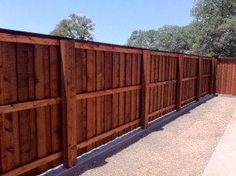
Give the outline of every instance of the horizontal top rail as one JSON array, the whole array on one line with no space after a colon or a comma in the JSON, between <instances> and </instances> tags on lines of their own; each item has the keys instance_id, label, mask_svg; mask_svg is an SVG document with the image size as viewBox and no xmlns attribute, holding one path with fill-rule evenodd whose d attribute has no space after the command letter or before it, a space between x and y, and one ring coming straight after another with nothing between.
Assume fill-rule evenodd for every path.
<instances>
[{"instance_id":1,"label":"horizontal top rail","mask_svg":"<svg viewBox=\"0 0 236 176\"><path fill-rule=\"evenodd\" d=\"M30 36L18 35L4 33L0 33L0 41L7 42L12 42L21 43L32 44L49 45L59 45L59 40L53 39L43 38Z\"/></svg>"}]
</instances>

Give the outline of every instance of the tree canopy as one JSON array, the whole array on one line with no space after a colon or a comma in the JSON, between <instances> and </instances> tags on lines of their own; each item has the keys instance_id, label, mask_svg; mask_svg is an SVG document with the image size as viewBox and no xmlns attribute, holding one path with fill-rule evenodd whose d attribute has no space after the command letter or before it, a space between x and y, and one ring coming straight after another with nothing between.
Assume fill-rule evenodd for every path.
<instances>
[{"instance_id":1,"label":"tree canopy","mask_svg":"<svg viewBox=\"0 0 236 176\"><path fill-rule=\"evenodd\" d=\"M164 26L156 30L149 30L147 31L137 30L133 32L128 40L127 44L130 46L142 47L154 49L158 49L162 50L183 52L196 54L211 55L215 54L225 56L236 56L236 0L197 0L192 10L192 15L194 19L189 25L181 27L179 26Z\"/></svg>"},{"instance_id":2,"label":"tree canopy","mask_svg":"<svg viewBox=\"0 0 236 176\"><path fill-rule=\"evenodd\" d=\"M131 36L128 40L127 44L130 46L141 47L152 49L157 49L161 50L174 51L188 52L190 48L189 49L188 34L188 29L189 28L185 27L184 28L177 26L166 25L156 30L152 30L144 31L141 30L135 31L131 34Z\"/></svg>"},{"instance_id":3,"label":"tree canopy","mask_svg":"<svg viewBox=\"0 0 236 176\"><path fill-rule=\"evenodd\" d=\"M92 31L94 30L94 26L95 26L91 19L90 19L85 16L80 16L75 14L71 14L68 19L64 19L60 21L58 25L56 27L50 34L58 36L69 37L69 38L85 40L93 40Z\"/></svg>"}]
</instances>

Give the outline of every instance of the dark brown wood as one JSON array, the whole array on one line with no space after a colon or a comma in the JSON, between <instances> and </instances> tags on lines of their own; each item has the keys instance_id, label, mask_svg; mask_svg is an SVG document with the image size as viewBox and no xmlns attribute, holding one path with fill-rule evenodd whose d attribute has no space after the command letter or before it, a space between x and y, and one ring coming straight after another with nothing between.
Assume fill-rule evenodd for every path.
<instances>
[{"instance_id":1,"label":"dark brown wood","mask_svg":"<svg viewBox=\"0 0 236 176\"><path fill-rule=\"evenodd\" d=\"M127 48L116 46L115 47L113 46L105 45L97 43L85 43L77 41L75 43L75 48L79 48L84 49L100 51L112 52L116 52L136 54L142 54L142 50L138 49Z\"/></svg>"},{"instance_id":2,"label":"dark brown wood","mask_svg":"<svg viewBox=\"0 0 236 176\"><path fill-rule=\"evenodd\" d=\"M216 76L215 69L215 60L216 59L212 58L211 63L211 70L210 74L211 72L210 77L210 94L214 94L215 90L214 92L215 87L214 89L215 85L215 74Z\"/></svg>"},{"instance_id":3,"label":"dark brown wood","mask_svg":"<svg viewBox=\"0 0 236 176\"><path fill-rule=\"evenodd\" d=\"M141 106L142 110L141 116L142 118L141 123L141 127L144 128L146 128L148 124L149 102L149 87L148 87L150 76L150 55L147 50L146 52L144 49L143 53L142 64L142 93L141 97L142 107Z\"/></svg>"},{"instance_id":4,"label":"dark brown wood","mask_svg":"<svg viewBox=\"0 0 236 176\"><path fill-rule=\"evenodd\" d=\"M141 89L141 86L137 85L138 86L128 86L120 88L109 89L100 91L91 92L79 94L76 95L76 99L79 100L91 98L103 96L108 95L117 94L125 92L133 91L136 90Z\"/></svg>"},{"instance_id":5,"label":"dark brown wood","mask_svg":"<svg viewBox=\"0 0 236 176\"><path fill-rule=\"evenodd\" d=\"M55 105L61 103L61 98L59 97L55 98L52 98L40 100L31 101L27 102L12 104L8 105L4 105L0 106L0 113L2 114L14 112L26 110L38 108L51 105Z\"/></svg>"},{"instance_id":6,"label":"dark brown wood","mask_svg":"<svg viewBox=\"0 0 236 176\"><path fill-rule=\"evenodd\" d=\"M200 56L198 59L198 64L197 69L198 67L197 74L197 85L196 92L196 96L197 102L199 100L201 92L201 82L202 68L202 60Z\"/></svg>"},{"instance_id":7,"label":"dark brown wood","mask_svg":"<svg viewBox=\"0 0 236 176\"><path fill-rule=\"evenodd\" d=\"M153 112L148 115L148 118L155 116L167 110L169 110L175 107L175 105L171 105L166 107Z\"/></svg>"},{"instance_id":8,"label":"dark brown wood","mask_svg":"<svg viewBox=\"0 0 236 176\"><path fill-rule=\"evenodd\" d=\"M59 97L61 94L61 87L60 70L61 66L60 61L60 48L56 46L51 46L49 47L50 67L49 65L50 73L50 97L52 97L56 99L58 98L60 102L59 104L50 105L51 127L51 152L54 153L58 152L63 149L62 148L62 136L61 131L62 127L61 104L61 97ZM61 164L61 159L56 159L58 160L53 161L53 166L51 167Z\"/></svg>"},{"instance_id":9,"label":"dark brown wood","mask_svg":"<svg viewBox=\"0 0 236 176\"><path fill-rule=\"evenodd\" d=\"M96 103L96 99L94 98L90 98L88 99L87 100L87 139L89 139L95 136L96 132L96 109L95 111ZM96 67L95 66L95 52L92 50L87 50L87 91L90 92L95 91L96 87L95 86L96 82L95 77L96 79L95 71ZM92 144L86 149L91 150L96 146L93 144Z\"/></svg>"},{"instance_id":10,"label":"dark brown wood","mask_svg":"<svg viewBox=\"0 0 236 176\"><path fill-rule=\"evenodd\" d=\"M14 113L2 115L1 120L1 135L0 154L0 161L2 164L0 162L0 173L3 172L13 169L19 165L20 161L19 138L19 124L18 113ZM15 44L11 43L0 43L0 63L1 67L0 70L0 104L9 104L17 101L17 84L16 61L16 51ZM9 152L9 145L11 149Z\"/></svg>"},{"instance_id":11,"label":"dark brown wood","mask_svg":"<svg viewBox=\"0 0 236 176\"><path fill-rule=\"evenodd\" d=\"M46 164L57 159L58 159L62 157L62 152L58 152L54 154L48 156L32 162L28 164L15 169L8 172L2 175L3 176L17 176L27 172L33 169Z\"/></svg>"},{"instance_id":12,"label":"dark brown wood","mask_svg":"<svg viewBox=\"0 0 236 176\"><path fill-rule=\"evenodd\" d=\"M63 123L63 129L64 127L63 136L63 141L64 149L63 154L64 160L63 162L65 166L70 167L74 165L76 160L77 154L77 149L76 144L77 146L76 125L76 99L75 78L75 58L74 41L61 40L60 43L61 54L62 72L62 90Z\"/></svg>"},{"instance_id":13,"label":"dark brown wood","mask_svg":"<svg viewBox=\"0 0 236 176\"><path fill-rule=\"evenodd\" d=\"M215 84L217 84L213 87L217 87L216 88L216 93L222 94L225 94L236 95L236 74L236 57L235 59L231 59L225 58L227 59L221 58L220 59L216 59L217 64L216 71L215 75L217 75L215 79L216 79ZM213 89L213 94L215 90L215 89Z\"/></svg>"},{"instance_id":14,"label":"dark brown wood","mask_svg":"<svg viewBox=\"0 0 236 176\"><path fill-rule=\"evenodd\" d=\"M213 84L213 94L216 94L217 90L217 84L218 72L218 68L217 70L218 66L218 62L217 58L213 58L214 62L214 69ZM235 86L235 90L236 92L236 88ZM235 74L236 76L236 73ZM235 79L236 81L236 78Z\"/></svg>"},{"instance_id":15,"label":"dark brown wood","mask_svg":"<svg viewBox=\"0 0 236 176\"><path fill-rule=\"evenodd\" d=\"M35 86L34 63L34 48L32 45L22 44L16 44L17 60L17 77L18 83L17 90L18 98L18 102L30 101L35 99L35 91L34 86ZM19 141L20 149L20 165L24 165L34 161L37 157L37 137L36 139L37 134L36 127L37 129L36 118L36 114L34 108L29 110L21 111L18 112L19 120L19 135L20 143ZM34 170L27 174L37 175L37 170Z\"/></svg>"},{"instance_id":16,"label":"dark brown wood","mask_svg":"<svg viewBox=\"0 0 236 176\"><path fill-rule=\"evenodd\" d=\"M178 111L181 107L182 91L182 87L183 83L182 85L183 73L183 56L180 54L178 58L178 62L177 77L178 79L176 91L176 108Z\"/></svg>"},{"instance_id":17,"label":"dark brown wood","mask_svg":"<svg viewBox=\"0 0 236 176\"><path fill-rule=\"evenodd\" d=\"M162 85L168 84L168 85L172 84L176 84L177 82L177 80L168 80L170 81L165 81L161 82L151 83L148 85L150 89L150 87L156 87Z\"/></svg>"},{"instance_id":18,"label":"dark brown wood","mask_svg":"<svg viewBox=\"0 0 236 176\"><path fill-rule=\"evenodd\" d=\"M55 39L51 39L36 37L31 36L15 35L4 33L0 33L0 41L8 42L21 43L32 44L49 45L59 45L59 41Z\"/></svg>"},{"instance_id":19,"label":"dark brown wood","mask_svg":"<svg viewBox=\"0 0 236 176\"><path fill-rule=\"evenodd\" d=\"M3 144L4 136L4 125L3 127L4 123L4 115L2 114L0 114L0 173L3 173L4 171L4 160L1 158L4 158L4 142Z\"/></svg>"},{"instance_id":20,"label":"dark brown wood","mask_svg":"<svg viewBox=\"0 0 236 176\"><path fill-rule=\"evenodd\" d=\"M41 45L37 45L34 49L34 64L35 76L37 79L37 83L36 81L35 88L33 85L32 89L35 89L35 98L38 99L42 99L50 97L50 80L49 82L50 76L49 70L50 60L49 47L47 46ZM43 106L45 107L36 108L35 113L36 111L36 116L37 138L37 156L39 159L45 157L49 154L51 153L51 134L52 133L46 132L51 130L51 121L50 110L50 106ZM52 167L50 163L46 165L39 168L40 173L45 171Z\"/></svg>"}]
</instances>

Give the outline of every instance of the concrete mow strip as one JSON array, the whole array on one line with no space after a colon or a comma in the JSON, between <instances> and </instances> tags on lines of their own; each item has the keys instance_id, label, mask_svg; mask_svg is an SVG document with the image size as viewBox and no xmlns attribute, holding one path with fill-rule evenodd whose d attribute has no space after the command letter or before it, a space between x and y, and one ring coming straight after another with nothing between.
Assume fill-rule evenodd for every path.
<instances>
[{"instance_id":1,"label":"concrete mow strip","mask_svg":"<svg viewBox=\"0 0 236 176\"><path fill-rule=\"evenodd\" d=\"M226 129L225 132L216 148L208 164L204 171L203 175L201 176L236 176L236 109L231 120Z\"/></svg>"}]
</instances>

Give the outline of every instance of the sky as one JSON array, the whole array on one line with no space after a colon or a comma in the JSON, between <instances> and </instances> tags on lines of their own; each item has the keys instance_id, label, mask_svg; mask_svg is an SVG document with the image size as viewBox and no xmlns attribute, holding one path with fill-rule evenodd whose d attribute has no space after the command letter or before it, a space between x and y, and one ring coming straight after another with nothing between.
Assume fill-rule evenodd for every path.
<instances>
[{"instance_id":1,"label":"sky","mask_svg":"<svg viewBox=\"0 0 236 176\"><path fill-rule=\"evenodd\" d=\"M0 28L4 28L38 33L49 34L59 22L61 19L66 18L72 13L84 15L92 19L95 24L95 29L93 32L94 40L102 42L118 44L125 44L133 31L136 30L143 30L156 29L165 25L176 25L183 26L188 24L192 19L190 12L194 4L194 0L0 0Z\"/></svg>"}]
</instances>

